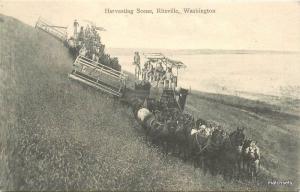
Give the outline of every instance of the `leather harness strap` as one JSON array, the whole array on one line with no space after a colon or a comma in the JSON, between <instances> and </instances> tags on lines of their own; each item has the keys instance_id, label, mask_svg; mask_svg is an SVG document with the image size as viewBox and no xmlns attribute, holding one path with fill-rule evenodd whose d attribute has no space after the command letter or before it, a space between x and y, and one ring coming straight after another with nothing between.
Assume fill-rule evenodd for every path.
<instances>
[{"instance_id":1,"label":"leather harness strap","mask_svg":"<svg viewBox=\"0 0 300 192\"><path fill-rule=\"evenodd\" d=\"M196 140L200 150L198 153L199 154L201 154L202 153L204 149L206 149L208 145L208 141L207 141L205 146L203 148L199 147L201 146L199 142L198 137L199 132L196 132L195 136L196 138Z\"/></svg>"}]
</instances>

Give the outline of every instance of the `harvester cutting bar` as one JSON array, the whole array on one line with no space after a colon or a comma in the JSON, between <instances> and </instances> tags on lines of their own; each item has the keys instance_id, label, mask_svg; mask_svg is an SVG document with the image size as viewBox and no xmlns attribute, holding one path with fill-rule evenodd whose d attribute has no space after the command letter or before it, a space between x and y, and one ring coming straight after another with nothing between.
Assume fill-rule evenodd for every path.
<instances>
[{"instance_id":1,"label":"harvester cutting bar","mask_svg":"<svg viewBox=\"0 0 300 192\"><path fill-rule=\"evenodd\" d=\"M81 55L79 55L75 61L74 64L76 63L80 63L89 66L94 66L102 70L104 72L102 73L107 73L107 74L115 77L121 79L126 79L127 77L123 72L119 71L116 70L112 68L102 64L94 61L88 58Z\"/></svg>"},{"instance_id":2,"label":"harvester cutting bar","mask_svg":"<svg viewBox=\"0 0 300 192\"><path fill-rule=\"evenodd\" d=\"M125 89L127 76L123 73L119 71L113 69L104 65L91 60L83 56L79 55L75 61L73 66L73 70L71 74L69 74L69 77L73 79L77 80L94 87L110 94L120 97L122 96Z\"/></svg>"},{"instance_id":3,"label":"harvester cutting bar","mask_svg":"<svg viewBox=\"0 0 300 192\"><path fill-rule=\"evenodd\" d=\"M60 27L52 25L51 23L40 17L36 23L35 27L40 29L52 35L62 41L68 40L67 39L67 35L66 30L61 30L61 28L67 29L64 27Z\"/></svg>"}]
</instances>

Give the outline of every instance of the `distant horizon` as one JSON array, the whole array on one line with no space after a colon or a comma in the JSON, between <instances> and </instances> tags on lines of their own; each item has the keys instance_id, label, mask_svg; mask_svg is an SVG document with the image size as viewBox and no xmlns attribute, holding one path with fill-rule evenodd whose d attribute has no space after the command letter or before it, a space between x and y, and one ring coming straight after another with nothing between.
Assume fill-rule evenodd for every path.
<instances>
[{"instance_id":1,"label":"distant horizon","mask_svg":"<svg viewBox=\"0 0 300 192\"><path fill-rule=\"evenodd\" d=\"M246 51L253 52L261 52L268 53L266 52L273 53L277 53L296 54L300 54L300 50L289 50L283 51L285 50L281 50L255 49L231 49L213 48L182 48L184 49L176 48L160 48L142 47L106 47L109 49L146 49L157 50L161 50L180 51L194 51L198 50L213 51L243 51L248 52ZM1 14L19 20L19 21L24 23L24 22L18 18L8 15L6 15L2 13L0 13L1 16ZM24 24L26 24L31 26L33 27L35 26L27 23ZM103 42L104 44L106 43L104 42Z\"/></svg>"},{"instance_id":2,"label":"distant horizon","mask_svg":"<svg viewBox=\"0 0 300 192\"><path fill-rule=\"evenodd\" d=\"M206 48L186 48L182 49L178 48L156 48L138 47L107 47L107 49L128 49L147 50L160 50L179 51L216 51L235 52L245 52L246 55L246 52L259 52L275 54L277 53L296 54L300 54L300 51L296 50L285 50L287 51L281 50L266 50L260 49L262 50L256 49L232 49ZM105 42L104 43L105 45Z\"/></svg>"}]
</instances>

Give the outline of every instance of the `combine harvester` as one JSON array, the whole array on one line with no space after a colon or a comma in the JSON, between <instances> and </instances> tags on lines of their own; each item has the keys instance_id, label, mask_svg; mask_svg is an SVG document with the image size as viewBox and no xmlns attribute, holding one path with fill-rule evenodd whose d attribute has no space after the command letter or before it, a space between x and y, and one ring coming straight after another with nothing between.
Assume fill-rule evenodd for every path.
<instances>
[{"instance_id":1,"label":"combine harvester","mask_svg":"<svg viewBox=\"0 0 300 192\"><path fill-rule=\"evenodd\" d=\"M37 28L42 30L46 32L63 42L65 42L67 39L67 27L59 26L57 26L52 24L48 21L40 17L36 23L35 28Z\"/></svg>"},{"instance_id":2,"label":"combine harvester","mask_svg":"<svg viewBox=\"0 0 300 192\"><path fill-rule=\"evenodd\" d=\"M110 94L114 96L120 97L124 94L126 87L126 81L127 77L124 73L113 68L98 62L92 60L84 56L79 54L80 47L77 38L75 37L68 39L67 34L67 27L53 25L49 22L39 17L35 27L44 31L48 33L64 43L69 49L72 52L73 56L77 56L73 64L72 72L68 76L72 79L76 80L100 90ZM98 27L94 27L98 30L105 30Z\"/></svg>"}]
</instances>

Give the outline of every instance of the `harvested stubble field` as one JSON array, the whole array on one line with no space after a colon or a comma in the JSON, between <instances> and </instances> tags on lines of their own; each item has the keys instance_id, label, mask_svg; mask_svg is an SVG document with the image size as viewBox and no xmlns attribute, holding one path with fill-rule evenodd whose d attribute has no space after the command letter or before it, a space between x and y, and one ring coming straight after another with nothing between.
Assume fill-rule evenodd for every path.
<instances>
[{"instance_id":1,"label":"harvested stubble field","mask_svg":"<svg viewBox=\"0 0 300 192\"><path fill-rule=\"evenodd\" d=\"M59 42L47 34L24 24L12 18L0 15L1 58L0 73L0 173L0 189L11 190L141 190L234 190L275 189L271 186L242 182L226 182L222 178L203 174L202 170L195 170L189 163L185 163L173 156L164 156L160 150L147 143L143 133L134 120L131 109L103 93L68 79L67 74L71 70L72 60L66 48ZM187 109L197 116L218 121L228 128L238 125L253 125L246 133L258 139L265 157L264 161L270 161L265 168L273 178L293 180L295 185L288 189L296 189L296 181L299 175L297 171L297 151L299 135L299 118L293 115L283 116L278 113L274 116L268 112L261 111L260 113L236 106L224 101L220 102L217 98L199 93L191 95L188 101L189 105Z\"/></svg>"}]
</instances>

